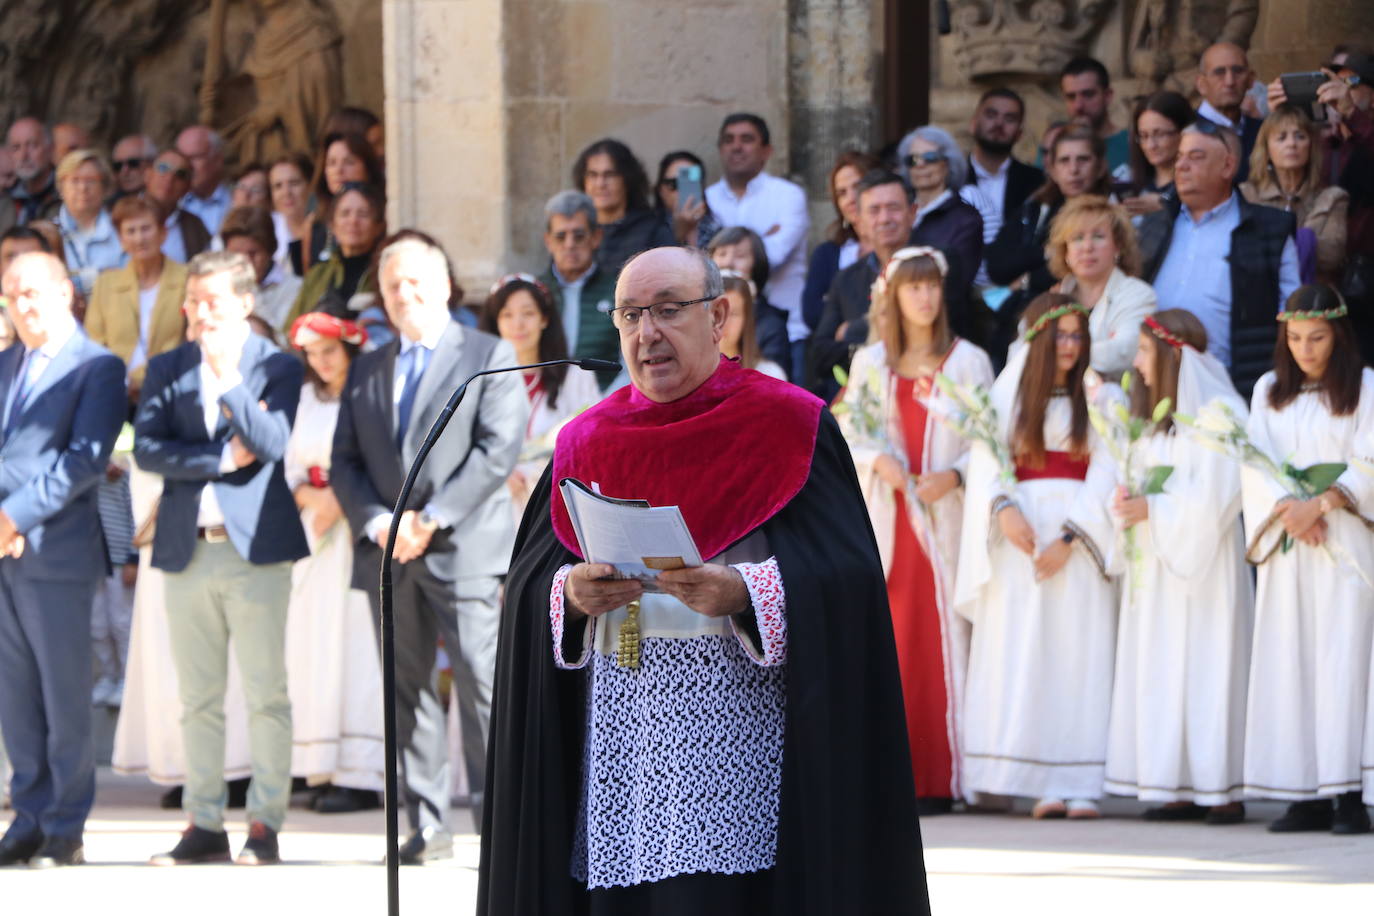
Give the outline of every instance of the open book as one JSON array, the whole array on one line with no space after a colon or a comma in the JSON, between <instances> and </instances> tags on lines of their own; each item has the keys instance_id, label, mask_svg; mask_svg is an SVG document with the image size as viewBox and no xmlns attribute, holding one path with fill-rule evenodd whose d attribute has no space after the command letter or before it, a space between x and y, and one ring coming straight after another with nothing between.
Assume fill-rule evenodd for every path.
<instances>
[{"instance_id":1,"label":"open book","mask_svg":"<svg viewBox=\"0 0 1374 916\"><path fill-rule=\"evenodd\" d=\"M700 553L677 506L651 507L647 501L610 498L596 492L577 479L569 477L560 481L559 486L583 555L588 562L613 565L621 577L640 579L651 592L658 571L703 565Z\"/></svg>"}]
</instances>

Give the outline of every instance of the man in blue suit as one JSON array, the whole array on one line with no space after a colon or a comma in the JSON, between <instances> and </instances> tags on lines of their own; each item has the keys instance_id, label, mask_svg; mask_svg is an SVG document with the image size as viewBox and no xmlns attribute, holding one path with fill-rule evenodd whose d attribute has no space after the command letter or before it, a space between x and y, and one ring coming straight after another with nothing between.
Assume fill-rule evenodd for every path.
<instances>
[{"instance_id":1,"label":"man in blue suit","mask_svg":"<svg viewBox=\"0 0 1374 916\"><path fill-rule=\"evenodd\" d=\"M12 800L15 816L0 843L0 866L26 863L35 868L84 862L83 829L95 792L90 713L92 662L89 611L98 581L109 572L97 511L96 490L124 417L124 366L119 359L84 336L71 313L73 289L63 265L50 254L34 252L19 256L4 273L2 284L21 344L0 352L0 604L0 723L13 765Z\"/></svg>"},{"instance_id":2,"label":"man in blue suit","mask_svg":"<svg viewBox=\"0 0 1374 916\"><path fill-rule=\"evenodd\" d=\"M247 803L250 836L235 861L242 865L279 862L278 837L289 799L292 732L284 652L286 618L293 562L310 552L281 466L304 378L301 362L253 333L247 320L253 309L256 275L247 257L234 252L206 252L189 262L185 307L192 341L150 360L135 421L135 455L140 467L165 478L151 560L164 574L171 647L178 678L187 771L182 803L191 821L174 850L152 857L152 864L172 865L229 860L229 843L224 827L224 708L229 642L232 637L248 708L252 777Z\"/></svg>"}]
</instances>

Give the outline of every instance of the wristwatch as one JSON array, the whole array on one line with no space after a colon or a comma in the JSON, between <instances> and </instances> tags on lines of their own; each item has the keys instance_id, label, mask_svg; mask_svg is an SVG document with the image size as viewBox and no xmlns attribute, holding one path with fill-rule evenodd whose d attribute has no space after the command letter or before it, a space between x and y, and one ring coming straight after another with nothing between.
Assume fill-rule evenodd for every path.
<instances>
[{"instance_id":1,"label":"wristwatch","mask_svg":"<svg viewBox=\"0 0 1374 916\"><path fill-rule=\"evenodd\" d=\"M439 526L438 520L429 514L427 510L421 510L417 515L417 521L419 525L427 531L432 532L436 530Z\"/></svg>"},{"instance_id":2,"label":"wristwatch","mask_svg":"<svg viewBox=\"0 0 1374 916\"><path fill-rule=\"evenodd\" d=\"M1331 502L1328 494L1323 493L1318 502L1319 513L1324 516L1331 512L1334 507Z\"/></svg>"}]
</instances>

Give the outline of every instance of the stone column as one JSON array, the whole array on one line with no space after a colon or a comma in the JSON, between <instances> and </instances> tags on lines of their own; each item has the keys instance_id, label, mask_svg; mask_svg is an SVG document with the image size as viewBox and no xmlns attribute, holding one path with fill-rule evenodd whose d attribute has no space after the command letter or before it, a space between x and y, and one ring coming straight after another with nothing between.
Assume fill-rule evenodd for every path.
<instances>
[{"instance_id":1,"label":"stone column","mask_svg":"<svg viewBox=\"0 0 1374 916\"><path fill-rule=\"evenodd\" d=\"M446 248L460 281L469 289L468 301L479 301L482 294L473 285L489 281L504 269L510 245L509 189L510 155L503 74L503 0L383 0L383 56L388 177L388 228L417 227L435 236Z\"/></svg>"}]
</instances>

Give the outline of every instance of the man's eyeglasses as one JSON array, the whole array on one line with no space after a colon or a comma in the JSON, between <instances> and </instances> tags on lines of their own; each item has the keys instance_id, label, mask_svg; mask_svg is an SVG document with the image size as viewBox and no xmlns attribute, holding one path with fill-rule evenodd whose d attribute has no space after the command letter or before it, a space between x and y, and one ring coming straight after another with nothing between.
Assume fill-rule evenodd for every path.
<instances>
[{"instance_id":1,"label":"man's eyeglasses","mask_svg":"<svg viewBox=\"0 0 1374 916\"><path fill-rule=\"evenodd\" d=\"M671 326L678 322L685 316L689 306L714 301L719 295L709 295L700 298L684 301L668 301L656 303L644 307L632 306L617 307L610 310L611 319L615 327L624 332L637 329L641 323L643 314L647 312L656 324L662 326Z\"/></svg>"},{"instance_id":2,"label":"man's eyeglasses","mask_svg":"<svg viewBox=\"0 0 1374 916\"><path fill-rule=\"evenodd\" d=\"M113 165L116 171L133 170L141 169L145 163L145 158L127 158L129 159L114 160Z\"/></svg>"},{"instance_id":3,"label":"man's eyeglasses","mask_svg":"<svg viewBox=\"0 0 1374 916\"><path fill-rule=\"evenodd\" d=\"M190 171L184 168L176 168L166 162L159 162L155 164L154 169L157 174L164 175L171 174L176 178L183 181L190 181L191 177Z\"/></svg>"},{"instance_id":4,"label":"man's eyeglasses","mask_svg":"<svg viewBox=\"0 0 1374 916\"><path fill-rule=\"evenodd\" d=\"M908 155L905 160L905 165L910 168L922 164L933 164L946 161L948 157L942 151L929 151L922 153Z\"/></svg>"}]
</instances>

